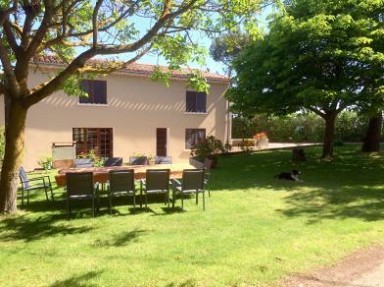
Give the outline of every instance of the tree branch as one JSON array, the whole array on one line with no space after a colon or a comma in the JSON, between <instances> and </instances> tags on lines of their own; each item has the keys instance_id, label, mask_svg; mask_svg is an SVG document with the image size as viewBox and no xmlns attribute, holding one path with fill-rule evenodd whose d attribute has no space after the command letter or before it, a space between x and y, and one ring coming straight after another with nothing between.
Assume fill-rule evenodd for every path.
<instances>
[{"instance_id":1,"label":"tree branch","mask_svg":"<svg viewBox=\"0 0 384 287\"><path fill-rule=\"evenodd\" d=\"M103 0L98 0L95 6L92 17L93 38L93 47L96 48L98 40L98 14L101 6L103 2Z\"/></svg>"},{"instance_id":2,"label":"tree branch","mask_svg":"<svg viewBox=\"0 0 384 287\"><path fill-rule=\"evenodd\" d=\"M81 69L85 65L88 60L97 55L96 50L92 48L82 53L77 57L62 71L55 77L51 80L38 86L31 90L31 92L29 96L23 100L24 107L29 107L37 103L46 97L50 95L60 87L61 87L68 78L73 75L77 73L79 69Z\"/></svg>"},{"instance_id":3,"label":"tree branch","mask_svg":"<svg viewBox=\"0 0 384 287\"><path fill-rule=\"evenodd\" d=\"M16 11L17 11L17 4L18 6L17 0L14 0L13 2L13 6L11 8L7 9L0 9L0 25L1 27L8 18L9 16L10 15Z\"/></svg>"},{"instance_id":4,"label":"tree branch","mask_svg":"<svg viewBox=\"0 0 384 287\"><path fill-rule=\"evenodd\" d=\"M7 82L10 89L10 92L17 97L19 94L19 87L9 56L9 54L6 48L2 45L0 45L0 58L3 68L5 79Z\"/></svg>"},{"instance_id":5,"label":"tree branch","mask_svg":"<svg viewBox=\"0 0 384 287\"><path fill-rule=\"evenodd\" d=\"M45 36L48 30L49 23L52 21L53 13L53 8L52 0L44 0L45 11L44 14L42 21L35 34L26 51L25 55L28 60L32 58L36 53L40 44L42 43Z\"/></svg>"}]
</instances>

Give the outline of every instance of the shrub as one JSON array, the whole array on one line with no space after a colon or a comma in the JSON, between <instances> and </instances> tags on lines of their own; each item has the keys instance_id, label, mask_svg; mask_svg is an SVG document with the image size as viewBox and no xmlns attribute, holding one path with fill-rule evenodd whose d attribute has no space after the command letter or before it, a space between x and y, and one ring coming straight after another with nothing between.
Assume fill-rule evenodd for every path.
<instances>
[{"instance_id":1,"label":"shrub","mask_svg":"<svg viewBox=\"0 0 384 287\"><path fill-rule=\"evenodd\" d=\"M251 138L258 131L267 131L269 140L276 142L287 142L291 141L298 142L322 142L324 134L324 120L313 113L310 112L306 113L299 113L283 116L256 115L251 122L247 119L243 119L239 117L232 119L232 138ZM355 111L345 110L337 117L336 124L336 141L341 142L345 141L356 142L360 141L364 138L367 127L368 119L359 115Z\"/></svg>"},{"instance_id":2,"label":"shrub","mask_svg":"<svg viewBox=\"0 0 384 287\"><path fill-rule=\"evenodd\" d=\"M78 157L83 158L85 158L92 159L93 163L93 166L98 167L103 167L105 164L105 160L101 157L99 157L96 153L96 151L92 149L93 150L90 150L88 154L83 153Z\"/></svg>"},{"instance_id":3,"label":"shrub","mask_svg":"<svg viewBox=\"0 0 384 287\"><path fill-rule=\"evenodd\" d=\"M213 136L210 136L193 146L191 150L191 156L196 156L199 160L203 160L208 157L219 153L224 153L225 149L221 141Z\"/></svg>"}]
</instances>

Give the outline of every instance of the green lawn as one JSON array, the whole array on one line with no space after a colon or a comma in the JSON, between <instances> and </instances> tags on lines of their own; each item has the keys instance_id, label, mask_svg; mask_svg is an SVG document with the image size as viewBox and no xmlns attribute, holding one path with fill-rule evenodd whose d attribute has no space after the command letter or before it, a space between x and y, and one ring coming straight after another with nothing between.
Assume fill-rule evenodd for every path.
<instances>
[{"instance_id":1,"label":"green lawn","mask_svg":"<svg viewBox=\"0 0 384 287\"><path fill-rule=\"evenodd\" d=\"M274 284L285 275L306 270L316 266L333 263L354 249L382 242L384 231L384 155L361 155L357 146L337 147L335 161L319 161L320 148L306 148L307 162L295 164L291 163L291 150L259 152L248 156L238 155L220 158L218 168L212 171L210 187L212 197L207 197L207 211L202 211L202 205L195 206L194 200L185 200L185 211L167 209L160 200L150 203L151 212L139 211L134 215L127 205L119 205L113 215L108 214L105 201L98 217L92 219L88 208L74 210L75 215L72 220L67 220L63 194L61 189L55 189L56 203L46 202L42 193L32 199L29 206L21 210L17 216L0 219L0 281L2 286L185 286L261 286L267 284ZM298 183L275 180L272 175L293 168L301 169L304 182Z\"/></svg>"}]
</instances>

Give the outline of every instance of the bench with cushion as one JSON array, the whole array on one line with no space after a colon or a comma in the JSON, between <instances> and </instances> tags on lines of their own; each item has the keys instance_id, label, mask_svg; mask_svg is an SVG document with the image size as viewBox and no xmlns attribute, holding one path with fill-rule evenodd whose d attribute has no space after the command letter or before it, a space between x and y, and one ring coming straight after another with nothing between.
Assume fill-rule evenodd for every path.
<instances>
[{"instance_id":1,"label":"bench with cushion","mask_svg":"<svg viewBox=\"0 0 384 287\"><path fill-rule=\"evenodd\" d=\"M84 168L93 167L93 160L91 159L84 158L80 159L74 159L74 167L77 168Z\"/></svg>"}]
</instances>

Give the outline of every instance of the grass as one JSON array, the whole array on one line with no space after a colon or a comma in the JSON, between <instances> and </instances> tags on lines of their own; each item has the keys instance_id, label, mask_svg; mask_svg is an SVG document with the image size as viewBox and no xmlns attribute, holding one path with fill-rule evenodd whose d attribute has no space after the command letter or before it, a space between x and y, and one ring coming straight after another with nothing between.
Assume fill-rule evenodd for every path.
<instances>
[{"instance_id":1,"label":"grass","mask_svg":"<svg viewBox=\"0 0 384 287\"><path fill-rule=\"evenodd\" d=\"M357 146L337 147L335 161L319 161L320 147L305 148L307 161L302 163L291 163L291 150L258 152L248 156L238 155L220 158L218 168L213 171L210 185L211 197L207 197L207 210L203 212L201 204L196 206L193 200L185 200L185 211L168 209L162 204L162 198L150 203L151 213L140 210L134 214L121 201L112 216L108 214L105 201L98 217L91 219L89 209L85 203L84 209L76 208L73 220L67 220L62 189L55 189L56 201L47 203L42 192L33 198L30 204L14 216L0 218L0 282L5 286L167 286L274 286L284 276L335 262L356 248L381 243L384 229L384 184L383 179L384 158L381 154L365 155L359 153ZM296 168L302 171L303 183L286 182L273 179L273 174Z\"/></svg>"}]
</instances>

